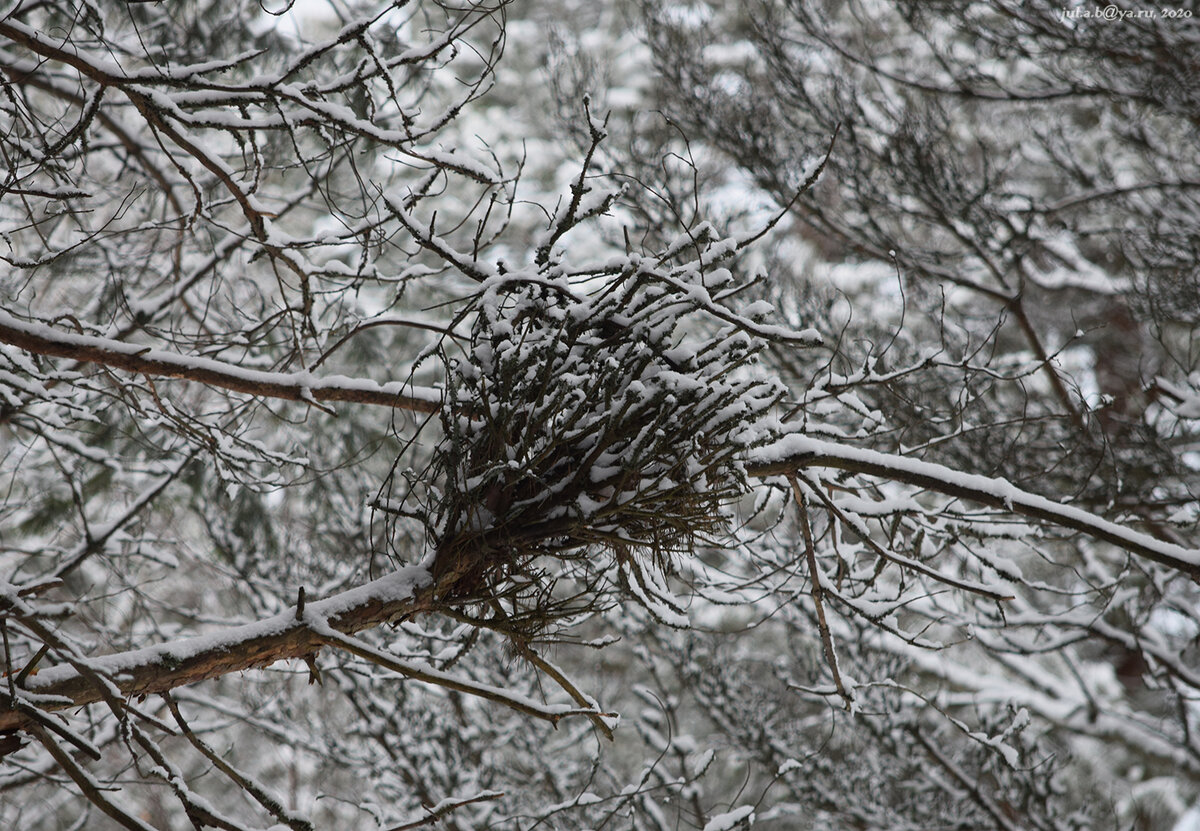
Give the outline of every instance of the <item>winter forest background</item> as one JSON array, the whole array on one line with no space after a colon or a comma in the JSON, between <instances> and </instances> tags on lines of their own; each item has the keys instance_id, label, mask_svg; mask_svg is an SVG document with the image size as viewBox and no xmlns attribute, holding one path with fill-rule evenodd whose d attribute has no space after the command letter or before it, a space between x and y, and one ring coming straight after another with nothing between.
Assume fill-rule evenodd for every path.
<instances>
[{"instance_id":1,"label":"winter forest background","mask_svg":"<svg viewBox=\"0 0 1200 831\"><path fill-rule=\"evenodd\" d=\"M1165 829L1194 827L1200 775L1200 29L1188 9L1034 1L472 2L401 0L94 2L3 0L0 32L0 827L19 829L921 829Z\"/></svg>"}]
</instances>

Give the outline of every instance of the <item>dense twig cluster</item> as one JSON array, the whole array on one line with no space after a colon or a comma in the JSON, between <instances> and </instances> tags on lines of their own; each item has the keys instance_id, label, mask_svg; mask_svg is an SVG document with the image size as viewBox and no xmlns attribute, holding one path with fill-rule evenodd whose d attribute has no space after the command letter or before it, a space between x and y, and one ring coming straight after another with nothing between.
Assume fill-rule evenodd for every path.
<instances>
[{"instance_id":1,"label":"dense twig cluster","mask_svg":"<svg viewBox=\"0 0 1200 831\"><path fill-rule=\"evenodd\" d=\"M702 311L704 303L722 303L736 289L726 269L686 271L688 283L654 260L633 257L609 274L584 279L499 276L483 285L469 356L449 362L449 405L436 465L445 487L438 505L435 578L451 571L461 576L455 591L495 598L502 582L522 576L521 602L553 615L553 573L539 557L586 563L576 574L593 583L611 566L632 597L672 618L681 611L670 600L661 577L669 572L673 555L686 553L723 528L726 503L745 491L745 483L734 458L745 446L749 429L780 396L780 388L747 370L763 344L735 326L712 327ZM702 246L711 258L715 246Z\"/></svg>"}]
</instances>

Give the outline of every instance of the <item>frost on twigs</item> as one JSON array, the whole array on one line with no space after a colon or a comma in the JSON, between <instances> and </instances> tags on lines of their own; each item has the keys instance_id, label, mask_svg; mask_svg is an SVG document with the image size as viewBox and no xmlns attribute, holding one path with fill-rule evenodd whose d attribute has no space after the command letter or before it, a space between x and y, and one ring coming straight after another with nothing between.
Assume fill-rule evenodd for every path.
<instances>
[{"instance_id":1,"label":"frost on twigs","mask_svg":"<svg viewBox=\"0 0 1200 831\"><path fill-rule=\"evenodd\" d=\"M501 275L484 283L479 294L469 353L463 359L447 358L448 405L435 463L445 487L436 508L435 579L450 577L449 599L508 599L508 627L538 632L556 618L612 602L614 593L643 605L662 621L683 626L687 619L665 586L673 561L724 530L725 504L745 491L744 476L734 459L755 433L752 428L781 395L780 387L749 370L765 341L744 331L753 323L722 305L717 316L702 267L674 268L634 256L583 277L567 278L551 265L539 273Z\"/></svg>"}]
</instances>

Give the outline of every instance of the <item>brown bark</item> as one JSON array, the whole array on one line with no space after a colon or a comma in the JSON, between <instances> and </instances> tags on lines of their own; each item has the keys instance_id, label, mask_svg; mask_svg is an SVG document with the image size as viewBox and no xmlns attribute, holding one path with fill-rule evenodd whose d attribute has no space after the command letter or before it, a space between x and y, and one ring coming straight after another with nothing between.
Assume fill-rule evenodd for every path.
<instances>
[{"instance_id":1,"label":"brown bark","mask_svg":"<svg viewBox=\"0 0 1200 831\"><path fill-rule=\"evenodd\" d=\"M203 648L190 648L187 640L95 659L90 664L99 671L112 666L112 681L126 698L170 691L175 688L235 672L267 666L280 660L302 658L320 650L327 642L302 619L286 612L278 617L233 628L217 635L203 638ZM309 612L327 620L329 627L349 635L431 609L436 587L429 586L398 593L396 587L404 575L395 574L320 602L309 602ZM23 689L37 695L63 697L70 702L37 702L38 710L52 711L99 702L104 692L78 672L68 674L57 667L29 677ZM15 709L0 710L0 732L25 728L31 722ZM6 686L0 682L0 699L6 698Z\"/></svg>"}]
</instances>

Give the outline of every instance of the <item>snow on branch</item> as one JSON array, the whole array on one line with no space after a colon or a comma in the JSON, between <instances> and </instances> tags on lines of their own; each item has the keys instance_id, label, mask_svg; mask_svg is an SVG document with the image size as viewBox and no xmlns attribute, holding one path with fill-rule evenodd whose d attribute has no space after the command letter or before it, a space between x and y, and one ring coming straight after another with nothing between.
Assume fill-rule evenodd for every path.
<instances>
[{"instance_id":1,"label":"snow on branch","mask_svg":"<svg viewBox=\"0 0 1200 831\"><path fill-rule=\"evenodd\" d=\"M325 646L334 646L406 677L506 705L522 713L555 723L569 716L588 716L608 731L607 720L615 719L615 714L605 713L594 706L546 705L494 685L483 684L402 659L353 637L354 633L432 609L435 592L427 569L411 566L321 601L303 602L299 607L266 619L206 635L94 658L72 657L72 661L32 675L10 693L0 692L0 703L16 692L7 709L0 709L0 731L29 728L30 704L43 712L90 704L115 695L126 698L167 692L178 687L248 669L267 666L281 660L311 657ZM15 589L0 597L0 610L18 624L32 625L35 610L19 599ZM564 678L564 689L579 695Z\"/></svg>"},{"instance_id":2,"label":"snow on branch","mask_svg":"<svg viewBox=\"0 0 1200 831\"><path fill-rule=\"evenodd\" d=\"M51 667L29 676L24 686L16 690L17 701L30 704L45 712L94 703L111 694L129 697L160 693L203 680L316 653L330 640L330 632L354 633L429 609L429 574L425 568L409 567L320 601L308 602L302 616L293 611L210 634L95 658L74 658L88 670L87 675L69 663ZM10 706L0 709L0 731L28 727L28 720L6 700L11 693L0 687L0 701ZM0 610L19 624L26 618L25 603L0 603ZM321 633L306 621L324 620ZM89 675L108 681L98 685Z\"/></svg>"},{"instance_id":3,"label":"snow on branch","mask_svg":"<svg viewBox=\"0 0 1200 831\"><path fill-rule=\"evenodd\" d=\"M382 385L370 380L336 375L320 376L305 372L278 373L247 369L234 364L196 356L189 356L110 339L65 332L43 324L23 321L0 309L0 341L39 355L65 358L146 375L182 379L252 395L306 402L350 402L386 406L426 413L435 413L441 409L442 394L440 390L398 382L390 382Z\"/></svg>"},{"instance_id":4,"label":"snow on branch","mask_svg":"<svg viewBox=\"0 0 1200 831\"><path fill-rule=\"evenodd\" d=\"M832 442L793 432L746 453L747 473L756 477L785 476L802 468L830 467L905 483L1036 519L1086 534L1188 575L1193 581L1200 582L1200 549L1189 549L1164 541L1104 519L1081 509L1021 490L1005 480L966 473L934 463Z\"/></svg>"}]
</instances>

